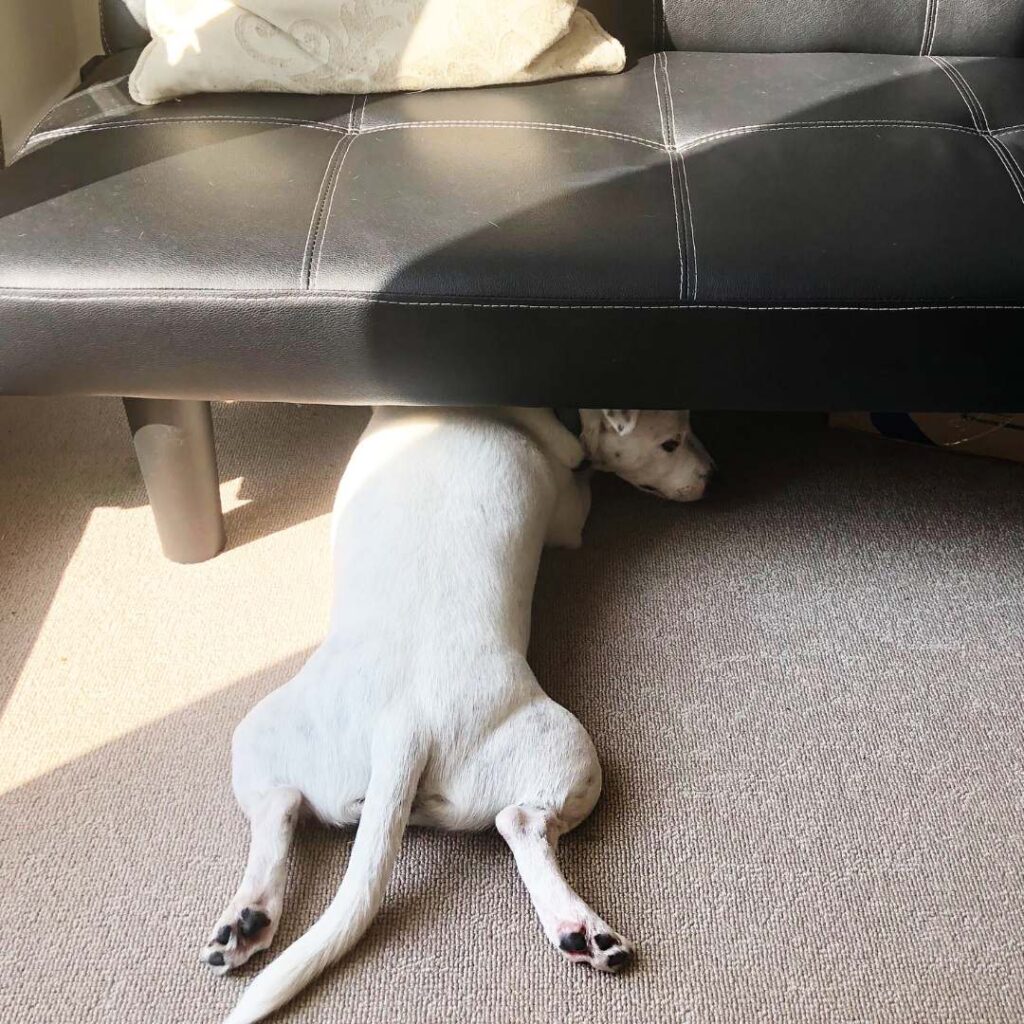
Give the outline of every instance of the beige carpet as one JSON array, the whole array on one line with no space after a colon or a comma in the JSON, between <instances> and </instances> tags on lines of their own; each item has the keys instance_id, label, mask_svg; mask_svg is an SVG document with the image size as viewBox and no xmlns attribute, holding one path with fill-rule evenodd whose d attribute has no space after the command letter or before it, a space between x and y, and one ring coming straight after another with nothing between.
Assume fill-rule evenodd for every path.
<instances>
[{"instance_id":1,"label":"beige carpet","mask_svg":"<svg viewBox=\"0 0 1024 1024\"><path fill-rule=\"evenodd\" d=\"M601 913L638 943L641 961L618 979L566 967L543 941L507 852L497 836L408 835L382 917L356 952L279 1018L283 1022L490 1024L577 1022L991 1024L1024 1020L1023 468L910 448L773 420L723 418L707 427L727 480L711 500L692 509L661 504L607 480L598 489L586 549L547 557L538 593L533 660L543 683L588 725L606 767L606 795L594 817L563 845L565 872ZM216 980L196 963L198 948L238 879L246 838L228 786L227 751L232 726L261 694L288 678L319 639L328 611L327 513L338 473L365 414L353 410L236 405L216 411L230 549L204 566L178 567L161 560L117 401L0 399L0 1019L18 1024L217 1024L245 979ZM293 939L322 909L342 873L350 836L309 830L296 848L283 941Z\"/></svg>"}]
</instances>

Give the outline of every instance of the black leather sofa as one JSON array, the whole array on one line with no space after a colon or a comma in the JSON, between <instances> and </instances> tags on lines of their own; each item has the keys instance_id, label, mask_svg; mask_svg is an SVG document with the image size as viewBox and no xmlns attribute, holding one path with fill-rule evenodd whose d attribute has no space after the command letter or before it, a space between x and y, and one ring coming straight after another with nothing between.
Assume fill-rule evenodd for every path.
<instances>
[{"instance_id":1,"label":"black leather sofa","mask_svg":"<svg viewBox=\"0 0 1024 1024\"><path fill-rule=\"evenodd\" d=\"M166 547L173 558L204 558L220 544L207 400L236 399L339 403L495 403L716 408L1019 408L1024 394L1024 0L592 0L591 9L626 43L631 65L621 76L474 91L380 96L201 96L146 109L129 101L125 77L147 35L132 12L140 0L101 0L106 55L78 92L50 111L0 178L0 393L87 393L125 396Z\"/></svg>"}]
</instances>

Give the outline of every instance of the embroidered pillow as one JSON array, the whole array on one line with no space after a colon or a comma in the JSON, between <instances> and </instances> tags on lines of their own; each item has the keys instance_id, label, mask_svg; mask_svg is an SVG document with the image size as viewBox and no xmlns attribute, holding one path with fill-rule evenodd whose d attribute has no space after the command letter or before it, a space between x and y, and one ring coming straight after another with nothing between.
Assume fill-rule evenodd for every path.
<instances>
[{"instance_id":1,"label":"embroidered pillow","mask_svg":"<svg viewBox=\"0 0 1024 1024\"><path fill-rule=\"evenodd\" d=\"M365 93L471 87L523 82L594 73L618 73L626 63L622 45L604 31L590 12L577 8L577 0L146 0L145 12L152 38L130 77L130 93L138 103L151 104L197 92Z\"/></svg>"}]
</instances>

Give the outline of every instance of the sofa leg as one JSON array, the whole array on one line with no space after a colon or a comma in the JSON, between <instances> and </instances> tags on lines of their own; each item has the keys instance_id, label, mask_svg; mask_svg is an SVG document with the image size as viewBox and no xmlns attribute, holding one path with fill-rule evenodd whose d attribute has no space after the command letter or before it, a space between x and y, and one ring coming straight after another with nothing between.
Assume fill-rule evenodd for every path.
<instances>
[{"instance_id":1,"label":"sofa leg","mask_svg":"<svg viewBox=\"0 0 1024 1024\"><path fill-rule=\"evenodd\" d=\"M222 550L225 540L210 405L205 401L125 398L124 405L164 554L171 560L180 563L194 563L210 559Z\"/></svg>"}]
</instances>

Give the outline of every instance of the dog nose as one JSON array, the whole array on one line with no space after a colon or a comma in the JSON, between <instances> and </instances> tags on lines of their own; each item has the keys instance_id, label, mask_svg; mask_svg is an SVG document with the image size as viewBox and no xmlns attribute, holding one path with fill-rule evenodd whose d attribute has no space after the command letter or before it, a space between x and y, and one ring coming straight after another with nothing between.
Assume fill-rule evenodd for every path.
<instances>
[{"instance_id":1,"label":"dog nose","mask_svg":"<svg viewBox=\"0 0 1024 1024\"><path fill-rule=\"evenodd\" d=\"M705 495L713 490L717 490L720 479L720 475L716 466L712 465L700 475L704 490Z\"/></svg>"},{"instance_id":2,"label":"dog nose","mask_svg":"<svg viewBox=\"0 0 1024 1024\"><path fill-rule=\"evenodd\" d=\"M716 467L716 463L697 436L691 433L687 438L687 445L691 451L704 461L712 472Z\"/></svg>"}]
</instances>

